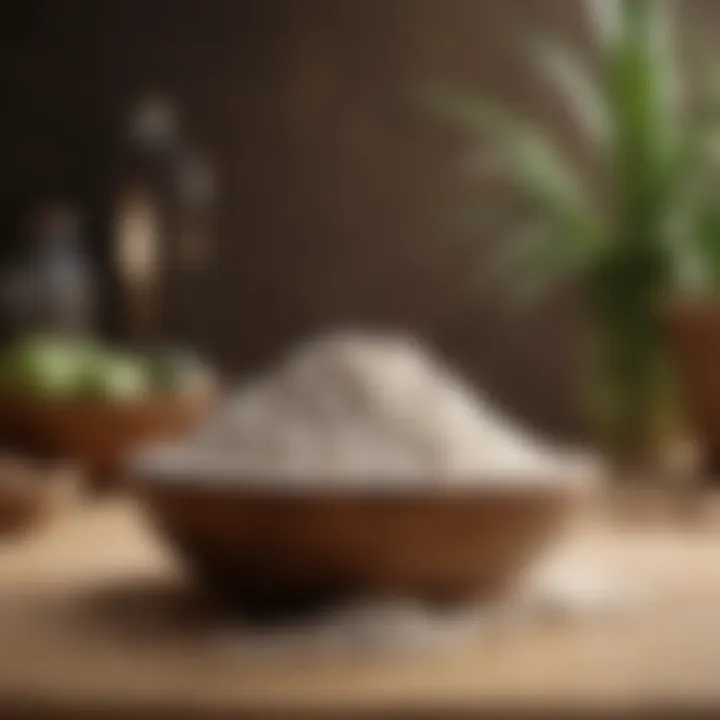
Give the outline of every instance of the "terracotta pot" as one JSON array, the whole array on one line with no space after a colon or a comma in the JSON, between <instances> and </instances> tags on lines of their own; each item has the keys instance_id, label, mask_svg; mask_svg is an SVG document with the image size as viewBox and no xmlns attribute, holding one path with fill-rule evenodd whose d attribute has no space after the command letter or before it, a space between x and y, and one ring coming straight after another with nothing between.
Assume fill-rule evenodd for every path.
<instances>
[{"instance_id":1,"label":"terracotta pot","mask_svg":"<svg viewBox=\"0 0 720 720\"><path fill-rule=\"evenodd\" d=\"M562 530L578 497L578 490L562 485L507 487L481 485L464 489L378 487L333 490L327 482L291 487L248 478L217 482L210 476L174 478L168 476L136 478L137 487L157 525L202 580L222 598L246 611L299 606L354 595L377 596L407 595L442 602L499 596L509 590L532 558Z\"/></svg>"},{"instance_id":2,"label":"terracotta pot","mask_svg":"<svg viewBox=\"0 0 720 720\"><path fill-rule=\"evenodd\" d=\"M680 392L687 420L710 470L720 472L720 298L716 299L675 300L666 307L665 314L672 358L676 368Z\"/></svg>"}]
</instances>

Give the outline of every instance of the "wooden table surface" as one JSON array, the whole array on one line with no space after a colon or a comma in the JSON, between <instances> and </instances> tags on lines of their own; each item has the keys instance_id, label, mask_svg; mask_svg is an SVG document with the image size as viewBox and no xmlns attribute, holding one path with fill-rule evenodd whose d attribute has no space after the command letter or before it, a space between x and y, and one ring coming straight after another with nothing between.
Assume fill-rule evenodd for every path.
<instances>
[{"instance_id":1,"label":"wooden table surface","mask_svg":"<svg viewBox=\"0 0 720 720\"><path fill-rule=\"evenodd\" d=\"M659 524L621 529L600 522L577 531L577 542L605 555L617 569L637 579L648 592L640 607L625 617L590 617L570 622L533 625L493 640L484 635L450 651L381 659L315 658L310 662L260 662L233 652L194 597L192 587L135 508L128 501L105 501L85 508L25 538L0 543L0 715L21 705L45 709L150 712L160 710L208 717L211 713L266 711L378 711L426 709L599 706L604 708L672 703L720 704L720 528L715 524L683 528Z\"/></svg>"}]
</instances>

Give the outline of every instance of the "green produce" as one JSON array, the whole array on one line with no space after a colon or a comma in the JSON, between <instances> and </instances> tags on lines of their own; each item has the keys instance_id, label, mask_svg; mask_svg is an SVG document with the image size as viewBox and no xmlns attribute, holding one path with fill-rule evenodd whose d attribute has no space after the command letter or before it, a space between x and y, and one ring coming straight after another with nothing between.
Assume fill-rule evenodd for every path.
<instances>
[{"instance_id":1,"label":"green produce","mask_svg":"<svg viewBox=\"0 0 720 720\"><path fill-rule=\"evenodd\" d=\"M45 401L83 401L128 402L141 400L155 393L172 394L187 394L209 388L212 376L208 368L190 353L174 350L165 350L146 357L116 351L92 342L47 336L31 336L14 343L0 351L0 392Z\"/></svg>"},{"instance_id":2,"label":"green produce","mask_svg":"<svg viewBox=\"0 0 720 720\"><path fill-rule=\"evenodd\" d=\"M129 356L120 356L107 353L99 353L85 366L82 379L82 386L79 394L88 399L96 399L105 401L124 402L134 401L142 399L147 395L150 389L149 377L143 361Z\"/></svg>"},{"instance_id":3,"label":"green produce","mask_svg":"<svg viewBox=\"0 0 720 720\"><path fill-rule=\"evenodd\" d=\"M211 373L207 366L192 354L184 351L166 350L157 353L149 359L148 366L154 388L165 392L190 393L206 389L211 381Z\"/></svg>"},{"instance_id":4,"label":"green produce","mask_svg":"<svg viewBox=\"0 0 720 720\"><path fill-rule=\"evenodd\" d=\"M0 376L3 387L6 391L45 400L65 399L75 394L81 381L81 375L86 349L71 343L53 338L33 337L18 342L5 351L0 360Z\"/></svg>"}]
</instances>

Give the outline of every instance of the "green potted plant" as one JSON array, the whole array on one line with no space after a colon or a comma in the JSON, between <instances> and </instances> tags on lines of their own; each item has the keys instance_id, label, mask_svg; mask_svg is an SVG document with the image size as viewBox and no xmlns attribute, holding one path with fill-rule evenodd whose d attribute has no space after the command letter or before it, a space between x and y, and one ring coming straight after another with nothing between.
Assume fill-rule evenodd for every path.
<instances>
[{"instance_id":1,"label":"green potted plant","mask_svg":"<svg viewBox=\"0 0 720 720\"><path fill-rule=\"evenodd\" d=\"M591 173L579 173L547 130L472 93L434 87L426 97L433 109L479 135L485 149L491 143L500 177L513 185L513 218L504 247L512 252L514 277L519 284L540 282L544 288L571 276L581 289L594 328L596 375L592 387L598 390L594 416L613 455L622 462L642 463L656 451L673 417L672 387L665 317L666 298L679 290L716 288L720 279L720 184L712 185L713 174L720 165L720 153L709 152L714 137L720 138L720 107L703 87L691 103L688 83L683 83L676 43L673 4L670 0L591 0L584 5L598 50L599 66L592 73L583 60L556 43L533 46L533 64L550 80L552 89L566 96L595 166ZM673 305L671 326L677 327L677 306ZM714 322L720 338L720 313ZM720 343L715 365L720 367ZM715 403L720 411L720 389Z\"/></svg>"}]
</instances>

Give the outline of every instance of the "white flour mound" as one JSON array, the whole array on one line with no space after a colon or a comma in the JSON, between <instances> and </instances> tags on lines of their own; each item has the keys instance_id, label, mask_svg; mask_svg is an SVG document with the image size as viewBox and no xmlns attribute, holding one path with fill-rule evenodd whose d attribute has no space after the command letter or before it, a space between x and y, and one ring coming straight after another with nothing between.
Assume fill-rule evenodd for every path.
<instances>
[{"instance_id":1,"label":"white flour mound","mask_svg":"<svg viewBox=\"0 0 720 720\"><path fill-rule=\"evenodd\" d=\"M300 347L269 373L235 392L192 442L194 452L213 461L218 469L241 470L286 478L327 476L341 480L377 478L400 481L426 478L441 481L484 478L487 482L557 481L562 476L574 481L595 474L596 469L586 462L553 452L500 416L483 397L409 337L355 332L323 337Z\"/></svg>"}]
</instances>

